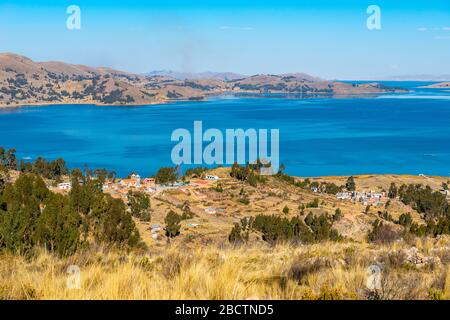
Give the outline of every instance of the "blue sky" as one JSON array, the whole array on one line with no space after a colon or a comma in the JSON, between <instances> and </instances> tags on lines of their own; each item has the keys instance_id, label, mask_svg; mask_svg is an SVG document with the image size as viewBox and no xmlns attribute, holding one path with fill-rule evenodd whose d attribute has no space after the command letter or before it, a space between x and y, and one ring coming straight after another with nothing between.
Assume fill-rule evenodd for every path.
<instances>
[{"instance_id":1,"label":"blue sky","mask_svg":"<svg viewBox=\"0 0 450 320\"><path fill-rule=\"evenodd\" d=\"M195 1L123 1L105 0L39 1L16 1L0 0L0 52L17 52L38 61L55 60L98 66L106 66L136 72L147 72L152 70L167 69L189 72L212 71L231 71L245 74L268 73L304 72L330 79L370 79L394 75L427 74L450 74L450 0L409 1L399 0L327 0L267 1L261 0ZM81 30L67 30L66 23L68 16L66 10L69 5L78 5L81 9ZM374 4L381 8L381 30L367 30L367 7Z\"/></svg>"}]
</instances>

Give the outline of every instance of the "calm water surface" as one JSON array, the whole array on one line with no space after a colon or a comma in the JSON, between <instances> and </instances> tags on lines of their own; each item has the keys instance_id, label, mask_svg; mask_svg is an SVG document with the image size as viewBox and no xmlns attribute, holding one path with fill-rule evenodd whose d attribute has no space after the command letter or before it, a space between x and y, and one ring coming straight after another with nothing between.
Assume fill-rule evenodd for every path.
<instances>
[{"instance_id":1,"label":"calm water surface","mask_svg":"<svg viewBox=\"0 0 450 320\"><path fill-rule=\"evenodd\" d=\"M24 159L40 156L51 159L59 157L65 158L70 167L83 167L86 163L92 168L103 167L113 170L122 176L136 170L143 175L152 175L159 167L172 165L170 155L174 143L170 141L172 130L179 128L193 129L193 121L202 119L204 128L218 128L225 132L225 128L274 128L280 130L280 157L290 174L302 176L341 175L368 173L402 173L440 175L450 175L450 92L443 90L425 90L416 88L420 83L393 83L416 91L407 94L387 95L375 98L320 99L246 98L215 98L205 102L182 102L165 105L129 107L105 107L72 105L32 107L0 111L0 146L16 148L18 157Z\"/></svg>"}]
</instances>

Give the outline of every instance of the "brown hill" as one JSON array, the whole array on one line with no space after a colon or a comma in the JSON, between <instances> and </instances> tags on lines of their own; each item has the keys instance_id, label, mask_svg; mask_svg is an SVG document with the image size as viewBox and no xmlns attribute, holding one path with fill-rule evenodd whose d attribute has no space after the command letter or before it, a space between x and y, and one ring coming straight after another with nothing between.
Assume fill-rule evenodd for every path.
<instances>
[{"instance_id":1,"label":"brown hill","mask_svg":"<svg viewBox=\"0 0 450 320\"><path fill-rule=\"evenodd\" d=\"M129 105L163 103L173 100L201 100L208 96L231 92L252 93L256 94L267 93L276 93L314 95L339 95L390 92L399 90L394 88L387 88L375 83L362 85L327 81L301 73L278 75L257 75L241 79L225 80L219 78L197 79L188 79L182 80L163 75L144 76L107 68L98 68L55 61L45 62L35 62L26 57L10 53L1 53L0 58L0 106L12 106L50 104L67 104Z\"/></svg>"},{"instance_id":2,"label":"brown hill","mask_svg":"<svg viewBox=\"0 0 450 320\"><path fill-rule=\"evenodd\" d=\"M429 85L425 86L420 87L422 88L429 88L442 89L440 88L446 89L450 89L450 81L448 82L442 82Z\"/></svg>"}]
</instances>

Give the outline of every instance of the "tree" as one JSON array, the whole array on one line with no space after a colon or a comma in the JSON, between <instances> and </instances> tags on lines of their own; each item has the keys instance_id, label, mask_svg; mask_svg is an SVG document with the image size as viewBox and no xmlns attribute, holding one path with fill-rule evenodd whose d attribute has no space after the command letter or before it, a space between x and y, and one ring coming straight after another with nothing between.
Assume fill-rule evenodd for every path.
<instances>
[{"instance_id":1,"label":"tree","mask_svg":"<svg viewBox=\"0 0 450 320\"><path fill-rule=\"evenodd\" d=\"M337 221L341 220L343 216L342 212L340 208L338 208L335 210L335 214L333 216L333 221Z\"/></svg>"},{"instance_id":2,"label":"tree","mask_svg":"<svg viewBox=\"0 0 450 320\"><path fill-rule=\"evenodd\" d=\"M398 194L398 190L395 184L396 183L391 183L390 186L388 193L388 197L391 199L395 199L396 198Z\"/></svg>"},{"instance_id":3,"label":"tree","mask_svg":"<svg viewBox=\"0 0 450 320\"><path fill-rule=\"evenodd\" d=\"M309 208L318 208L319 206L319 200L318 198L314 198L313 201L312 201L308 203L307 203L306 207Z\"/></svg>"},{"instance_id":4,"label":"tree","mask_svg":"<svg viewBox=\"0 0 450 320\"><path fill-rule=\"evenodd\" d=\"M5 170L1 164L0 165L0 197L3 191L6 186L8 179L8 173L6 169Z\"/></svg>"},{"instance_id":5,"label":"tree","mask_svg":"<svg viewBox=\"0 0 450 320\"><path fill-rule=\"evenodd\" d=\"M132 219L131 214L126 212L125 204L119 199L114 199L108 194L106 194L102 197L97 197L96 202L94 205L93 216L97 219L98 223L94 225L94 234L97 240L97 241L120 247L126 246L135 247L142 245L139 233Z\"/></svg>"},{"instance_id":6,"label":"tree","mask_svg":"<svg viewBox=\"0 0 450 320\"><path fill-rule=\"evenodd\" d=\"M312 213L313 212L309 212L307 216L305 217L304 222L307 223L305 224L309 226L313 224L314 216Z\"/></svg>"},{"instance_id":7,"label":"tree","mask_svg":"<svg viewBox=\"0 0 450 320\"><path fill-rule=\"evenodd\" d=\"M0 151L0 164L2 164L6 169L13 170L17 170L18 166L18 163L15 155L16 151L16 149L12 148L5 151L5 149L1 148Z\"/></svg>"},{"instance_id":8,"label":"tree","mask_svg":"<svg viewBox=\"0 0 450 320\"><path fill-rule=\"evenodd\" d=\"M127 195L132 216L136 217L143 221L148 222L151 220L151 216L150 212L151 206L150 200L147 195L141 192L134 192L130 190Z\"/></svg>"},{"instance_id":9,"label":"tree","mask_svg":"<svg viewBox=\"0 0 450 320\"><path fill-rule=\"evenodd\" d=\"M106 169L102 168L100 169L96 169L94 170L94 174L96 177L99 185L102 186L105 182L108 176L108 171Z\"/></svg>"},{"instance_id":10,"label":"tree","mask_svg":"<svg viewBox=\"0 0 450 320\"><path fill-rule=\"evenodd\" d=\"M35 244L45 246L49 251L54 251L60 256L68 256L74 254L81 243L79 228L81 222L81 218L70 206L69 197L58 194L51 194L45 202L45 207L36 222L36 229L33 237Z\"/></svg>"},{"instance_id":11,"label":"tree","mask_svg":"<svg viewBox=\"0 0 450 320\"><path fill-rule=\"evenodd\" d=\"M346 185L346 189L349 191L355 191L356 189L356 184L353 176L350 176L347 180Z\"/></svg>"},{"instance_id":12,"label":"tree","mask_svg":"<svg viewBox=\"0 0 450 320\"><path fill-rule=\"evenodd\" d=\"M399 234L389 225L384 223L378 219L376 219L372 224L372 230L368 233L367 237L369 242L382 243L389 243L399 239Z\"/></svg>"},{"instance_id":13,"label":"tree","mask_svg":"<svg viewBox=\"0 0 450 320\"><path fill-rule=\"evenodd\" d=\"M168 239L173 238L179 235L181 227L180 223L182 219L182 217L174 212L173 210L170 210L166 216L164 222L165 220L166 228L165 226L166 235Z\"/></svg>"},{"instance_id":14,"label":"tree","mask_svg":"<svg viewBox=\"0 0 450 320\"><path fill-rule=\"evenodd\" d=\"M49 250L62 256L69 255L75 252L79 243L79 217L72 209L67 196L53 194L47 189L43 180L39 177L32 174L21 174L14 184L8 184L0 198L0 247L15 253L26 253L35 246L44 246Z\"/></svg>"},{"instance_id":15,"label":"tree","mask_svg":"<svg viewBox=\"0 0 450 320\"><path fill-rule=\"evenodd\" d=\"M290 213L289 212L289 207L288 209L287 204L283 209L283 213L286 214Z\"/></svg>"},{"instance_id":16,"label":"tree","mask_svg":"<svg viewBox=\"0 0 450 320\"><path fill-rule=\"evenodd\" d=\"M230 233L228 238L230 243L235 244L239 244L243 242L244 240L241 234L242 229L238 223L235 223Z\"/></svg>"},{"instance_id":17,"label":"tree","mask_svg":"<svg viewBox=\"0 0 450 320\"><path fill-rule=\"evenodd\" d=\"M188 201L185 201L182 206L181 209L183 212L181 218L183 220L185 220L192 219L194 216L195 215L190 208Z\"/></svg>"},{"instance_id":18,"label":"tree","mask_svg":"<svg viewBox=\"0 0 450 320\"><path fill-rule=\"evenodd\" d=\"M35 183L38 178L33 175L20 175L14 184L10 184L6 186L0 199L0 248L3 248L14 253L27 253L33 246L33 234L37 220L40 214L40 200L36 196Z\"/></svg>"},{"instance_id":19,"label":"tree","mask_svg":"<svg viewBox=\"0 0 450 320\"><path fill-rule=\"evenodd\" d=\"M411 226L412 222L413 222L412 217L410 213L404 213L400 215L399 220L399 224L405 227L407 227Z\"/></svg>"},{"instance_id":20,"label":"tree","mask_svg":"<svg viewBox=\"0 0 450 320\"><path fill-rule=\"evenodd\" d=\"M177 174L178 169L176 166L175 168L169 167L164 167L159 169L155 176L155 182L159 184L171 184L175 183L178 179L178 172Z\"/></svg>"}]
</instances>

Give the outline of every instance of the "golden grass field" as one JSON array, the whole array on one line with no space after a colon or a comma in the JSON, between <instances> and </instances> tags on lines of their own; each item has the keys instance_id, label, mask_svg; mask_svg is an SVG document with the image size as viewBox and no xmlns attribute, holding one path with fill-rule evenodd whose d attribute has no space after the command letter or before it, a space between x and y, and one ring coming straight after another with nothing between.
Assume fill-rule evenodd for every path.
<instances>
[{"instance_id":1,"label":"golden grass field","mask_svg":"<svg viewBox=\"0 0 450 320\"><path fill-rule=\"evenodd\" d=\"M338 200L332 195L322 194L299 188L273 178L256 188L230 178L227 168L220 168L212 171L221 177L220 181L182 190L169 190L152 197L152 222L135 221L147 249L137 252L107 249L94 246L80 251L68 258L59 258L39 248L27 257L0 252L0 299L195 299L394 299L450 299L450 236L423 239L406 236L389 244L368 243L366 238L372 222L379 217L378 211L386 207L373 207L366 214L364 204ZM321 199L319 208L309 208L306 212L333 214L338 207L343 211L343 218L332 226L346 238L341 242L324 242L308 245L279 244L273 247L253 234L248 243L240 247L232 247L228 241L228 235L234 223L239 222L241 218L263 214L281 215L289 218L299 215L299 206L316 198ZM358 190L386 190L392 181L398 183L424 183L437 190L449 178L387 175L363 175L355 177ZM181 234L169 242L161 230L157 239L152 238L151 225L158 224L164 227L164 219L169 209L181 213L180 205L187 202L196 216L181 223ZM415 210L392 198L388 211L396 220L401 213L411 212L414 220L423 224L421 217ZM381 283L376 292L367 288L370 266L375 264L381 268ZM68 273L69 266L77 266L80 271L80 287L76 289L67 287L72 275ZM411 263L407 257L412 248L417 248L419 256L428 262ZM324 177L313 180L333 182L340 185L345 183L345 177ZM207 214L204 209L210 206L224 209L223 213ZM250 200L250 205L243 205L239 200L243 189ZM224 188L220 193L215 188L218 183ZM288 214L281 212L286 205L290 209ZM392 222L384 221L397 228Z\"/></svg>"},{"instance_id":2,"label":"golden grass field","mask_svg":"<svg viewBox=\"0 0 450 320\"><path fill-rule=\"evenodd\" d=\"M366 286L369 265L378 262L382 267L382 285L378 299L450 299L450 238L417 240L411 244L400 242L389 245L377 245L351 242L335 243L323 243L293 247L289 245L232 247L222 248L213 246L190 249L170 245L161 253L121 253L99 248L81 252L69 258L59 259L41 250L31 258L9 255L0 255L0 299L309 299L368 299L368 290ZM402 250L415 245L423 255L439 258L442 263L429 265L420 269L403 263ZM69 289L66 284L70 276L66 271L71 264L80 267L80 289Z\"/></svg>"}]
</instances>

